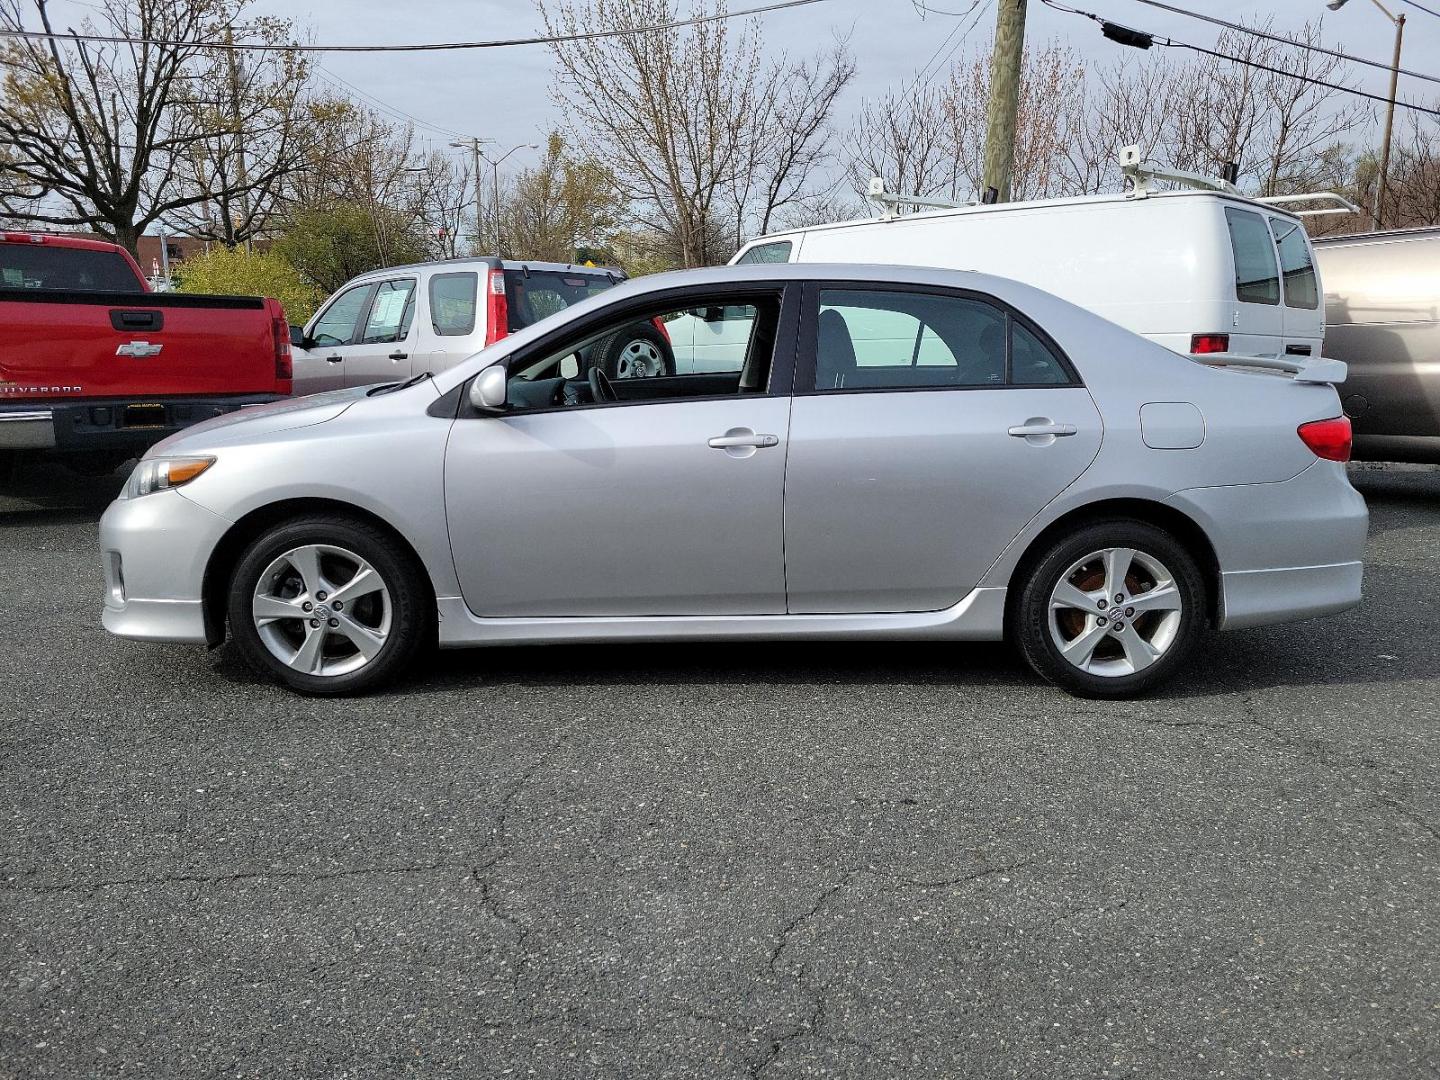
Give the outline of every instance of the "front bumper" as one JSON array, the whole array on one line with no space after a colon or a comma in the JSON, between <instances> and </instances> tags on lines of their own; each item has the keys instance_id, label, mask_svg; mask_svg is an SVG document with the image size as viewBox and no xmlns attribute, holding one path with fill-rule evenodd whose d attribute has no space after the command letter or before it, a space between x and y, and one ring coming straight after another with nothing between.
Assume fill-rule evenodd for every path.
<instances>
[{"instance_id":1,"label":"front bumper","mask_svg":"<svg viewBox=\"0 0 1440 1080\"><path fill-rule=\"evenodd\" d=\"M232 523L189 500L176 490L165 490L129 500L115 500L100 521L100 543L105 574L105 593L102 622L106 629L120 636L140 640L192 643L206 642L202 600L205 568L214 549Z\"/></svg>"},{"instance_id":2,"label":"front bumper","mask_svg":"<svg viewBox=\"0 0 1440 1080\"><path fill-rule=\"evenodd\" d=\"M1213 543L1221 571L1221 629L1231 629L1288 622L1340 612L1358 605L1362 598L1362 562L1368 531L1368 513L1362 496L1351 486L1343 464L1319 460L1287 482L1200 488L1179 492L1167 501L1197 521Z\"/></svg>"}]
</instances>

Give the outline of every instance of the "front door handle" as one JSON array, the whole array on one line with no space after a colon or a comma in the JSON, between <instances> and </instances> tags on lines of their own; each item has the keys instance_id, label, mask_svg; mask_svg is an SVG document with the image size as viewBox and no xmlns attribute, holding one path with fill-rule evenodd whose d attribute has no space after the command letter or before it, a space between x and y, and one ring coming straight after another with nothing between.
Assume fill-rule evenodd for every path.
<instances>
[{"instance_id":1,"label":"front door handle","mask_svg":"<svg viewBox=\"0 0 1440 1080\"><path fill-rule=\"evenodd\" d=\"M1074 425L1054 423L1046 418L1032 418L1022 425L1013 426L1008 429L1008 436L1024 438L1039 436L1062 437L1077 435L1078 428Z\"/></svg>"},{"instance_id":2,"label":"front door handle","mask_svg":"<svg viewBox=\"0 0 1440 1080\"><path fill-rule=\"evenodd\" d=\"M771 434L739 433L727 433L726 435L714 437L708 440L708 445L712 448L720 449L743 448L770 448L778 445L779 441L778 436Z\"/></svg>"},{"instance_id":3,"label":"front door handle","mask_svg":"<svg viewBox=\"0 0 1440 1080\"><path fill-rule=\"evenodd\" d=\"M327 363L340 363L344 360L342 355L334 355L326 357Z\"/></svg>"},{"instance_id":4,"label":"front door handle","mask_svg":"<svg viewBox=\"0 0 1440 1080\"><path fill-rule=\"evenodd\" d=\"M408 353L397 351L387 355L393 361L398 361L408 359Z\"/></svg>"}]
</instances>

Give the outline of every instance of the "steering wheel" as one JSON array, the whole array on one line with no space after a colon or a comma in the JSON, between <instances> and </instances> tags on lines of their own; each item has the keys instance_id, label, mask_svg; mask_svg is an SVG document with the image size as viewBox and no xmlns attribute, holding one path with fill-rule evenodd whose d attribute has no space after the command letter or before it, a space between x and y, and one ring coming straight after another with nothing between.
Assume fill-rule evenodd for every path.
<instances>
[{"instance_id":1,"label":"steering wheel","mask_svg":"<svg viewBox=\"0 0 1440 1080\"><path fill-rule=\"evenodd\" d=\"M618 397L610 380L601 369L598 364L592 364L588 373L588 381L593 403L605 403L618 401Z\"/></svg>"}]
</instances>

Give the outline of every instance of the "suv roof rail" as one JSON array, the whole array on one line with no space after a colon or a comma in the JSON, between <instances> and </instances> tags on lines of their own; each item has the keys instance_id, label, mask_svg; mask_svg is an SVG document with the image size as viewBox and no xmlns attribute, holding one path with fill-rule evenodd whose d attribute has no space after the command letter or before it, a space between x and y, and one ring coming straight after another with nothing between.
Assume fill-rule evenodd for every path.
<instances>
[{"instance_id":1,"label":"suv roof rail","mask_svg":"<svg viewBox=\"0 0 1440 1080\"><path fill-rule=\"evenodd\" d=\"M878 204L882 210L882 218L889 220L898 216L900 205L920 206L949 209L961 208L978 205L975 201L961 201L892 193L887 191L884 178L874 175L869 182L868 196L870 200Z\"/></svg>"},{"instance_id":2,"label":"suv roof rail","mask_svg":"<svg viewBox=\"0 0 1440 1080\"><path fill-rule=\"evenodd\" d=\"M1240 196L1263 204L1282 205L1319 200L1325 200L1337 205L1293 211L1296 216L1315 216L1356 213L1361 212L1361 208L1341 195L1332 191L1298 193L1256 197L1244 196L1233 183L1221 178L1149 164L1143 159L1138 144L1122 147L1119 156L1121 172L1132 181L1131 198L1146 198L1150 193L1149 180L1161 180L1174 182L1193 188Z\"/></svg>"}]
</instances>

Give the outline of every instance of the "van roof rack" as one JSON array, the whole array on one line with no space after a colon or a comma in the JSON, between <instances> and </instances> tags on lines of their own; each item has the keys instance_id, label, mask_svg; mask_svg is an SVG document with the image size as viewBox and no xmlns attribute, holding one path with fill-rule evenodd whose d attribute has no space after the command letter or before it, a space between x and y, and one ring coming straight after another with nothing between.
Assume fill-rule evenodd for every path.
<instances>
[{"instance_id":1,"label":"van roof rack","mask_svg":"<svg viewBox=\"0 0 1440 1080\"><path fill-rule=\"evenodd\" d=\"M1143 158L1138 144L1122 147L1119 155L1121 172L1132 181L1131 198L1142 199L1152 193L1148 183L1152 180L1170 181L1201 190L1208 190L1247 198L1253 201L1271 205L1284 205L1324 200L1334 205L1292 211L1298 216L1317 216L1338 214L1361 213L1361 208L1338 193L1327 191L1252 197L1243 195L1234 184L1221 178L1149 164Z\"/></svg>"},{"instance_id":2,"label":"van roof rack","mask_svg":"<svg viewBox=\"0 0 1440 1080\"><path fill-rule=\"evenodd\" d=\"M886 190L885 180L879 176L873 176L869 182L868 196L870 200L881 206L883 219L890 220L899 216L899 207L903 205L911 206L952 209L980 205L974 201L960 201L892 193Z\"/></svg>"}]
</instances>

